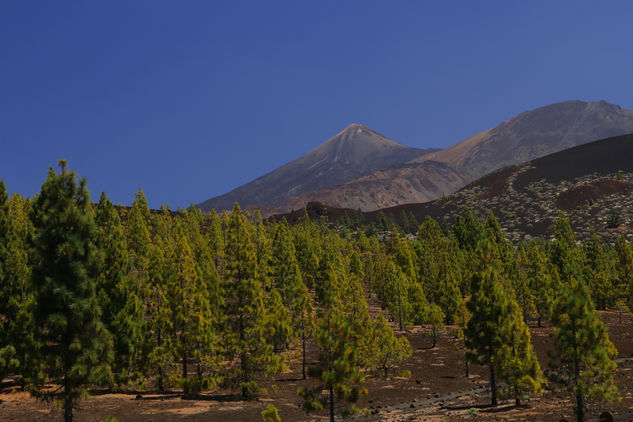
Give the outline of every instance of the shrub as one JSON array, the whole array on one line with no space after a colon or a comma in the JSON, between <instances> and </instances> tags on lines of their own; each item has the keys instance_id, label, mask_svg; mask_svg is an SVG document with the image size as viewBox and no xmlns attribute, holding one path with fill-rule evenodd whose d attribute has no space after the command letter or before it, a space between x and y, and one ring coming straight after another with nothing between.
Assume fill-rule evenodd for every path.
<instances>
[{"instance_id":1,"label":"shrub","mask_svg":"<svg viewBox=\"0 0 633 422\"><path fill-rule=\"evenodd\" d=\"M281 419L278 413L278 411L276 407L272 404L268 404L268 405L265 410L261 411L262 417L264 422L281 422Z\"/></svg>"},{"instance_id":2,"label":"shrub","mask_svg":"<svg viewBox=\"0 0 633 422\"><path fill-rule=\"evenodd\" d=\"M621 222L621 219L620 214L616 209L612 207L610 211L609 215L607 219L607 224L608 228L615 228L619 226Z\"/></svg>"}]
</instances>

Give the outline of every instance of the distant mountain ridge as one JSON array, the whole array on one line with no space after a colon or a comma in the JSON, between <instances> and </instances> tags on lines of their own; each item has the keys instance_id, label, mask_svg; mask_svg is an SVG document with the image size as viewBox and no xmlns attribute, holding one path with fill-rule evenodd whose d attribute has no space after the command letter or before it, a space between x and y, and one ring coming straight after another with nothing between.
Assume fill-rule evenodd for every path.
<instances>
[{"instance_id":1,"label":"distant mountain ridge","mask_svg":"<svg viewBox=\"0 0 633 422\"><path fill-rule=\"evenodd\" d=\"M519 114L498 125L443 150L424 150L406 147L375 132L363 125L353 124L311 152L259 178L228 193L198 204L204 210L217 210L230 209L236 201L245 207L262 209L266 215L302 208L308 202L321 202L334 207L357 209L368 211L405 204L430 201L452 193L479 177L503 167L521 163L578 145L609 137L633 133L633 112L603 101L589 102L575 100L553 104Z\"/></svg>"},{"instance_id":2,"label":"distant mountain ridge","mask_svg":"<svg viewBox=\"0 0 633 422\"><path fill-rule=\"evenodd\" d=\"M220 210L231 209L236 201L242 206L263 205L280 207L294 197L308 193L324 187L335 186L374 171L399 165L423 155L438 150L410 148L396 142L360 124L352 124L315 149L301 157L251 182L237 188L226 194L202 202L198 207L206 211L213 209Z\"/></svg>"},{"instance_id":3,"label":"distant mountain ridge","mask_svg":"<svg viewBox=\"0 0 633 422\"><path fill-rule=\"evenodd\" d=\"M431 160L447 163L463 171L471 181L490 172L503 167L524 162L575 146L610 137L633 133L633 112L603 101L589 102L575 100L553 104L523 113L511 118L495 127L475 135L449 148L412 160L416 162Z\"/></svg>"}]
</instances>

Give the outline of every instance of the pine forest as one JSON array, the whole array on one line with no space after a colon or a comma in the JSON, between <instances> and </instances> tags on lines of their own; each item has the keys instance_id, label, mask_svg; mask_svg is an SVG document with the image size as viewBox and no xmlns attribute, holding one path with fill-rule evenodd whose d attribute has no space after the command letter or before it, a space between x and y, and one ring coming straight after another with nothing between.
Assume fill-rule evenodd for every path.
<instances>
[{"instance_id":1,"label":"pine forest","mask_svg":"<svg viewBox=\"0 0 633 422\"><path fill-rule=\"evenodd\" d=\"M607 309L626 316L633 305L633 248L623 236L611 245L594 234L587 243L578 242L566 216L561 214L549 230L554 239L511 244L493 214L481 218L466 209L450 227L431 219L416 221L414 217L369 224L351 216L337 223L305 217L296 225L246 212L237 203L230 213L202 212L195 208L149 210L143 191L138 191L131 207L115 206L103 192L96 201L91 198L85 181L62 163L60 172L51 169L38 194L31 198L8 194L0 181L0 378L61 409L68 422L89 393L127 391L137 394L176 392L186 398L210 392L230 395L240 402L263 399L276 379L296 368L294 400L304 415L334 418L377 414L377 409L361 405L369 392L368 379L411 376L406 366L415 351L409 340L419 335L431 350L444 338L450 338L462 359L459 372L446 372L445 377L467 377L474 366L485 368L485 386L491 407L508 400L518 407L551 389L570 399L575 420L583 421L603 403L617 402L622 396L615 383L618 353L599 314ZM531 330L543 326L552 327L547 360L536 355L531 338ZM274 401L262 413L263 420L281 420Z\"/></svg>"}]
</instances>

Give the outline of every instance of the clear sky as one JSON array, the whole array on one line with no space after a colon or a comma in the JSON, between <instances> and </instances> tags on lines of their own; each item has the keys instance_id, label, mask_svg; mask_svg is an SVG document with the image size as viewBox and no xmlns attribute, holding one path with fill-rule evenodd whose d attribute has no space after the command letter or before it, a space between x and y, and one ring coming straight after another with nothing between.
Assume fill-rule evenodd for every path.
<instances>
[{"instance_id":1,"label":"clear sky","mask_svg":"<svg viewBox=\"0 0 633 422\"><path fill-rule=\"evenodd\" d=\"M38 191L49 167L64 157L87 181L95 200L103 189L115 203L130 204L140 183L151 205L187 206L228 191L310 151L350 123L361 123L409 147L446 147L521 112L555 102L573 99L607 101L633 110L633 1L373 1L369 0L267 1L19 1L0 2L0 175L10 191L30 196Z\"/></svg>"}]
</instances>

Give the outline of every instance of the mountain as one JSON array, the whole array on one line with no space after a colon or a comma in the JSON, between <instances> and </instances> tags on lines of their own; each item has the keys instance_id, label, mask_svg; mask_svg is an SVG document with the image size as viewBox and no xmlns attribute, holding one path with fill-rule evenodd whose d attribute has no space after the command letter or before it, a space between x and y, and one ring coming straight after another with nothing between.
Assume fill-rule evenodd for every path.
<instances>
[{"instance_id":1,"label":"mountain","mask_svg":"<svg viewBox=\"0 0 633 422\"><path fill-rule=\"evenodd\" d=\"M499 221L508 239L516 243L538 237L550 238L551 223L563 213L567 215L579 240L588 240L593 230L606 241L613 242L621 235L633 242L633 159L633 134L596 141L548 155L522 164L506 167L491 173L473 182L456 192L441 199L423 203L401 205L370 212L364 212L359 216L355 209L336 207L316 202L307 203L306 210L311 219L317 219L325 215L334 225L346 216L365 224L376 223L386 218L402 223L403 217L413 215L419 224L429 215L443 225L452 223L468 209L481 218L486 218L491 211ZM270 217L277 220L284 218L291 224L299 222L305 213L302 209Z\"/></svg>"},{"instance_id":2,"label":"mountain","mask_svg":"<svg viewBox=\"0 0 633 422\"><path fill-rule=\"evenodd\" d=\"M305 195L294 197L281 208L286 211L300 209L308 202L319 202L338 207L357 209L368 211L395 206L399 204L423 202L429 201L453 192L458 188L465 185L468 181L462 172L447 164L429 160L421 163L408 163L392 168L376 171L335 187L320 189Z\"/></svg>"},{"instance_id":3,"label":"mountain","mask_svg":"<svg viewBox=\"0 0 633 422\"><path fill-rule=\"evenodd\" d=\"M403 211L410 212L421 222L428 215L440 221L452 222L467 207L483 218L493 211L510 240L517 242L539 236L548 236L551 223L562 213L567 214L578 236L583 239L588 238L592 229L596 230L600 236L612 241L620 234L626 235L629 240L633 240L633 151L633 133L584 144L521 164L503 168L483 177L445 198L427 203L403 205L366 214L368 218L377 218L379 213L389 214L397 219ZM615 212L620 218L620 224L615 227L609 227L609 216ZM345 214L339 210L338 215Z\"/></svg>"},{"instance_id":4,"label":"mountain","mask_svg":"<svg viewBox=\"0 0 633 422\"><path fill-rule=\"evenodd\" d=\"M477 134L451 147L426 156L415 158L413 162L422 162L428 160L443 162L453 166L465 173L469 179L474 180L490 172L503 167L524 162L578 145L614 136L633 133L633 111L623 109L619 106L602 101L594 102L584 102L576 100L553 104L519 114L493 128Z\"/></svg>"},{"instance_id":5,"label":"mountain","mask_svg":"<svg viewBox=\"0 0 633 422\"><path fill-rule=\"evenodd\" d=\"M351 124L338 134L307 154L251 182L237 188L225 194L203 202L197 206L206 211L213 209L220 210L231 209L236 201L243 207L259 205L280 207L292 198L326 187L333 187L374 171L401 165L406 162L436 150L430 149L426 150L406 147L360 124Z\"/></svg>"},{"instance_id":6,"label":"mountain","mask_svg":"<svg viewBox=\"0 0 633 422\"><path fill-rule=\"evenodd\" d=\"M402 204L430 201L451 193L472 181L490 172L503 167L524 162L575 146L607 137L633 133L633 112L603 101L594 102L568 101L550 105L522 113L492 128L477 134L449 148L418 157L402 165L368 174L338 186L319 190L293 199L286 204L284 210L297 209L309 202L321 202L335 207L356 209L360 207L364 212Z\"/></svg>"}]
</instances>

